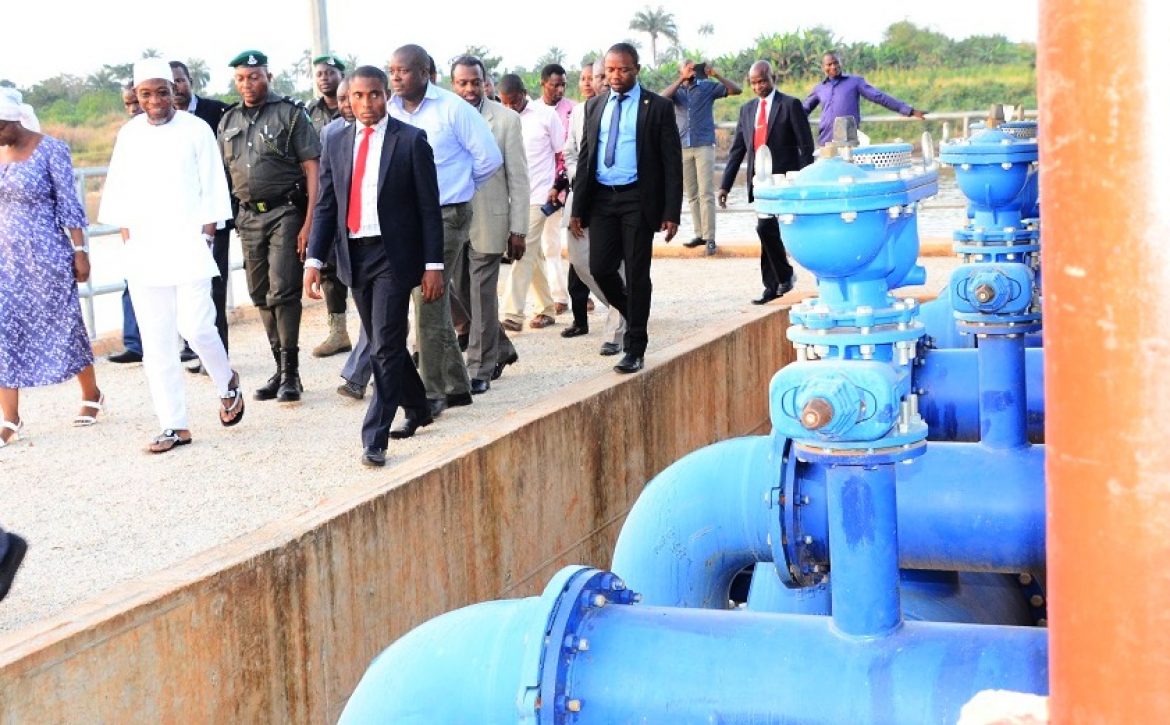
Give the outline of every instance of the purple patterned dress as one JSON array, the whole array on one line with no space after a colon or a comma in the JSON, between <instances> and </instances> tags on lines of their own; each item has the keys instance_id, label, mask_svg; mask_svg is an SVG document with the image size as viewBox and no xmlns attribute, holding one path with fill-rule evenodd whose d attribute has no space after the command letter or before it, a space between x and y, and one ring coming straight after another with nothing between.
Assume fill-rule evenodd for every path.
<instances>
[{"instance_id":1,"label":"purple patterned dress","mask_svg":"<svg viewBox=\"0 0 1170 725\"><path fill-rule=\"evenodd\" d=\"M21 388L54 384L70 379L93 362L92 348L81 315L78 290L73 271L73 250L64 228L85 228L88 221L75 191L71 158L66 144L45 135L26 161L0 165L0 388Z\"/></svg>"}]
</instances>

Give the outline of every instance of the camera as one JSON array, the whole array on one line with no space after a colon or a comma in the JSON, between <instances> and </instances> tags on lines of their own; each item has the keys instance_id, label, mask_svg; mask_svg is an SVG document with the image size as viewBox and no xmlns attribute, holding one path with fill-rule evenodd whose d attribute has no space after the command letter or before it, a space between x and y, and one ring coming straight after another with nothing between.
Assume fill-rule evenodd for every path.
<instances>
[{"instance_id":1,"label":"camera","mask_svg":"<svg viewBox=\"0 0 1170 725\"><path fill-rule=\"evenodd\" d=\"M704 79L708 78L708 72L707 63L703 62L694 65L694 75L696 79Z\"/></svg>"}]
</instances>

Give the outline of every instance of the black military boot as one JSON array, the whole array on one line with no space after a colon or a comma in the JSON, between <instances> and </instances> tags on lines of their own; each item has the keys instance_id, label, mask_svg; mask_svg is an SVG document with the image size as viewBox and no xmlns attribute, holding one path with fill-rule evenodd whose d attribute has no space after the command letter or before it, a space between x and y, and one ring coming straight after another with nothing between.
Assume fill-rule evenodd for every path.
<instances>
[{"instance_id":1,"label":"black military boot","mask_svg":"<svg viewBox=\"0 0 1170 725\"><path fill-rule=\"evenodd\" d=\"M254 400L262 401L271 400L277 397L282 377L281 350L277 344L272 347L273 356L276 364L276 371L268 380L265 385L257 389L254 393Z\"/></svg>"},{"instance_id":2,"label":"black military boot","mask_svg":"<svg viewBox=\"0 0 1170 725\"><path fill-rule=\"evenodd\" d=\"M291 402L300 400L303 389L299 375L298 354L299 348L291 348L281 351L281 376L277 396L277 400L281 402Z\"/></svg>"}]
</instances>

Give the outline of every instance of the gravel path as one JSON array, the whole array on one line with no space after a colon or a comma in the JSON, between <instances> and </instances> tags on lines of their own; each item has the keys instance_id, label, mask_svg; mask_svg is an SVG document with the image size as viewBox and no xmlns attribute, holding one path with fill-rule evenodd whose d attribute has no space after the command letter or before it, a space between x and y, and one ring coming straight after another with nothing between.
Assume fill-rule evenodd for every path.
<instances>
[{"instance_id":1,"label":"gravel path","mask_svg":"<svg viewBox=\"0 0 1170 725\"><path fill-rule=\"evenodd\" d=\"M591 317L592 335L566 340L558 336L571 319L563 314L555 326L514 336L521 360L470 407L451 410L411 440L393 442L385 472L361 467L359 429L365 405L335 394L342 357L301 362L306 392L301 403L248 402L246 419L237 428L223 429L216 420L217 399L208 377L186 376L195 444L160 457L143 453L145 443L157 432L142 366L98 363L97 376L111 409L93 429L75 429L69 426L79 395L75 382L22 392L22 409L28 439L0 451L0 523L28 538L31 550L15 587L0 608L0 632L19 628L130 580L165 569L190 556L254 530L271 521L300 513L338 490L367 480L373 485L396 464L474 434L499 417L549 397L565 387L598 376L611 376L614 359L596 355L603 321L600 310ZM757 258L655 259L649 356L705 327L743 314L760 289ZM257 321L232 326L233 361L248 391L270 375L272 362ZM317 304L306 309L302 339L309 349L325 336L324 307ZM934 292L944 283L954 260L924 259L931 282L927 288L907 289L905 293ZM801 273L797 290L814 290L812 274ZM359 323L351 304L349 328L354 336Z\"/></svg>"}]
</instances>

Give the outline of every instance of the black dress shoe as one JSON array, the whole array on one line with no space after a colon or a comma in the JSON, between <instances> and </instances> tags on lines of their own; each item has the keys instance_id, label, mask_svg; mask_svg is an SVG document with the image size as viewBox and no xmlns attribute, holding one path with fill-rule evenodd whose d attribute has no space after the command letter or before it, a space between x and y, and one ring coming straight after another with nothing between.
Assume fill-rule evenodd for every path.
<instances>
[{"instance_id":1,"label":"black dress shoe","mask_svg":"<svg viewBox=\"0 0 1170 725\"><path fill-rule=\"evenodd\" d=\"M6 596L21 565L27 551L27 541L16 534L8 533L0 533L0 537L7 537L6 553L0 560L0 601Z\"/></svg>"},{"instance_id":2,"label":"black dress shoe","mask_svg":"<svg viewBox=\"0 0 1170 725\"><path fill-rule=\"evenodd\" d=\"M428 411L432 419L439 417L447 407L446 399L445 398L428 399L427 406Z\"/></svg>"},{"instance_id":3,"label":"black dress shoe","mask_svg":"<svg viewBox=\"0 0 1170 725\"><path fill-rule=\"evenodd\" d=\"M180 352L180 363L186 363L198 359L196 354L189 346L185 346Z\"/></svg>"},{"instance_id":4,"label":"black dress shoe","mask_svg":"<svg viewBox=\"0 0 1170 725\"><path fill-rule=\"evenodd\" d=\"M497 363L491 375L491 380L496 380L500 378L506 366L516 363L519 359L518 354L514 352L510 355Z\"/></svg>"},{"instance_id":5,"label":"black dress shoe","mask_svg":"<svg viewBox=\"0 0 1170 725\"><path fill-rule=\"evenodd\" d=\"M776 292L768 290L764 290L760 297L751 300L751 303L755 305L763 305L775 299L779 296Z\"/></svg>"},{"instance_id":6,"label":"black dress shoe","mask_svg":"<svg viewBox=\"0 0 1170 725\"><path fill-rule=\"evenodd\" d=\"M361 461L363 465L371 467L384 467L386 462L385 449L377 448L365 448L362 455Z\"/></svg>"},{"instance_id":7,"label":"black dress shoe","mask_svg":"<svg viewBox=\"0 0 1170 725\"><path fill-rule=\"evenodd\" d=\"M490 380L474 378L472 378L470 382L470 391L472 395L478 395L486 392L490 390Z\"/></svg>"},{"instance_id":8,"label":"black dress shoe","mask_svg":"<svg viewBox=\"0 0 1170 725\"><path fill-rule=\"evenodd\" d=\"M699 237L696 237L691 240L682 244L687 248L692 248L704 245L706 243L705 240Z\"/></svg>"},{"instance_id":9,"label":"black dress shoe","mask_svg":"<svg viewBox=\"0 0 1170 725\"><path fill-rule=\"evenodd\" d=\"M643 357L635 355L631 353L626 353L618 364L614 366L614 370L619 373L626 374L634 373L640 371L644 366L644 362Z\"/></svg>"},{"instance_id":10,"label":"black dress shoe","mask_svg":"<svg viewBox=\"0 0 1170 725\"><path fill-rule=\"evenodd\" d=\"M777 291L777 296L781 296L789 292L793 289L797 279L796 273L794 271L786 282L781 283Z\"/></svg>"},{"instance_id":11,"label":"black dress shoe","mask_svg":"<svg viewBox=\"0 0 1170 725\"><path fill-rule=\"evenodd\" d=\"M121 364L130 363L137 363L142 362L143 358L141 353L128 350L123 351L111 354L107 358L109 362Z\"/></svg>"},{"instance_id":12,"label":"black dress shoe","mask_svg":"<svg viewBox=\"0 0 1170 725\"><path fill-rule=\"evenodd\" d=\"M429 409L424 413L425 417L421 417L414 411L406 410L402 421L391 429L389 433L390 438L395 439L403 439L412 437L419 428L427 426L434 422L434 416Z\"/></svg>"},{"instance_id":13,"label":"black dress shoe","mask_svg":"<svg viewBox=\"0 0 1170 725\"><path fill-rule=\"evenodd\" d=\"M471 405L473 401L470 391L469 393L460 393L448 394L445 399L446 407L457 407Z\"/></svg>"},{"instance_id":14,"label":"black dress shoe","mask_svg":"<svg viewBox=\"0 0 1170 725\"><path fill-rule=\"evenodd\" d=\"M337 388L337 393L342 396L351 398L355 400L363 400L365 391L364 386L360 386L356 383L347 379L344 383Z\"/></svg>"},{"instance_id":15,"label":"black dress shoe","mask_svg":"<svg viewBox=\"0 0 1170 725\"><path fill-rule=\"evenodd\" d=\"M610 342L606 342L601 345L600 352L600 356L611 356L616 355L621 351L621 347L618 343Z\"/></svg>"},{"instance_id":16,"label":"black dress shoe","mask_svg":"<svg viewBox=\"0 0 1170 725\"><path fill-rule=\"evenodd\" d=\"M570 338L585 335L587 335L589 331L587 325L579 325L575 323L559 333L564 338Z\"/></svg>"}]
</instances>

